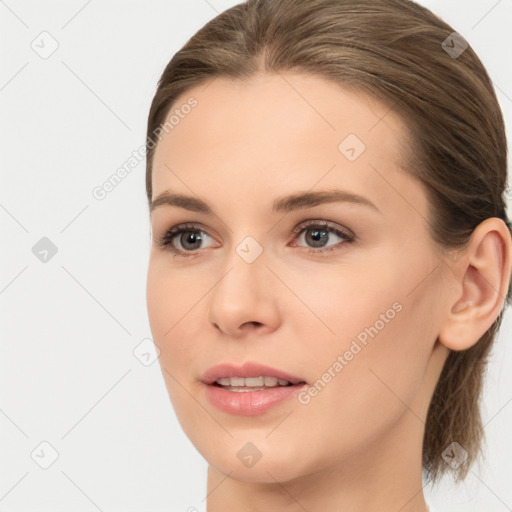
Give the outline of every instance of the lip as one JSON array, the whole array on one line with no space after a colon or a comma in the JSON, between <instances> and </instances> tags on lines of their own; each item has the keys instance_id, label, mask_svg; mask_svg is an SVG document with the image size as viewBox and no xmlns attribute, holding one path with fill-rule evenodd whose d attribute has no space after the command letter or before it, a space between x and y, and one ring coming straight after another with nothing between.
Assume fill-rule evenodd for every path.
<instances>
[{"instance_id":1,"label":"lip","mask_svg":"<svg viewBox=\"0 0 512 512\"><path fill-rule=\"evenodd\" d=\"M206 396L210 403L223 412L236 415L251 416L261 414L298 395L307 384L303 379L278 369L252 362L248 362L239 367L229 364L219 364L206 371L202 378L205 389ZM269 376L287 380L291 382L292 386L277 386L263 390L238 392L226 390L214 384L217 379L224 377L257 377L260 376Z\"/></svg>"},{"instance_id":2,"label":"lip","mask_svg":"<svg viewBox=\"0 0 512 512\"><path fill-rule=\"evenodd\" d=\"M212 367L206 371L202 377L202 381L206 384L212 384L218 379L224 377L254 377L265 376L274 377L287 380L293 384L297 384L305 382L305 380L301 378L271 367L254 362L247 362L240 366L235 366L231 364L220 364Z\"/></svg>"}]
</instances>

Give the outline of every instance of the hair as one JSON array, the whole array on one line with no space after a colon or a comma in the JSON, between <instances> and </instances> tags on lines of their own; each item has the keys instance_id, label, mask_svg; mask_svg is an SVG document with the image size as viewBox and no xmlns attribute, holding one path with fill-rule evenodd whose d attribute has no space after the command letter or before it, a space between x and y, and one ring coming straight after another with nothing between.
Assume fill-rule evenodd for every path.
<instances>
[{"instance_id":1,"label":"hair","mask_svg":"<svg viewBox=\"0 0 512 512\"><path fill-rule=\"evenodd\" d=\"M424 184L430 208L427 227L435 248L443 254L466 247L477 224L488 218L499 217L512 230L506 213L507 147L503 117L489 75L470 45L459 56L450 56L443 43L455 30L428 9L408 0L248 0L221 13L199 30L171 59L160 78L149 112L146 145L146 187L148 202L152 201L152 158L156 145L151 138L158 132L176 99L190 88L220 77L244 81L259 73L299 72L330 80L381 101L392 109L404 120L407 131L407 144L402 144L401 167ZM468 452L467 459L451 473L458 482L465 478L470 467L481 454L484 437L480 405L484 374L491 349L501 323L505 308L511 301L510 282L505 303L493 324L470 349L458 351L450 350L432 397L427 414L422 450L422 464L427 477L436 483L451 467L442 459L443 452L454 440Z\"/></svg>"}]
</instances>

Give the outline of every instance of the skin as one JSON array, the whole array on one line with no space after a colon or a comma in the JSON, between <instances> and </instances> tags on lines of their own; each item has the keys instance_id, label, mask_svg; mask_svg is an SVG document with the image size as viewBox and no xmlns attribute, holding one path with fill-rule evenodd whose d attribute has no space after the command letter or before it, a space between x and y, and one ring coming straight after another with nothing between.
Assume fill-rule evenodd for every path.
<instances>
[{"instance_id":1,"label":"skin","mask_svg":"<svg viewBox=\"0 0 512 512\"><path fill-rule=\"evenodd\" d=\"M426 231L429 207L423 186L400 168L400 141L406 140L406 126L387 106L321 78L288 72L257 75L243 82L221 78L186 91L172 107L177 108L193 96L199 104L158 143L153 162L153 198L168 190L198 197L207 202L216 214L195 213L170 205L159 206L150 214L153 238L147 278L147 306L154 341L161 352L159 361L173 407L185 433L208 462L208 512L251 511L425 511L421 469L421 448L428 405L449 350L469 349L491 325L502 308L511 268L511 237L503 221L489 218L476 228L468 248L456 257L440 257ZM314 384L367 326L372 326L395 302L403 307L307 405L292 398L262 415L243 417L219 411L206 398L201 376L212 365L228 362L238 365L250 360L279 368ZM325 204L283 214L270 212L273 199L295 192L344 189L372 200L379 212L364 205L344 202ZM192 222L205 234L192 257L179 257L158 245L158 240L170 227ZM296 236L291 230L310 219L353 231L357 239L350 243L331 232L322 244L336 249L322 254L308 254L308 248L316 249L307 229ZM367 146L355 161L349 161L337 147L352 132ZM264 251L250 264L235 251L246 236L252 236ZM248 441L256 445L263 457L250 468L241 463L236 454ZM177 236L174 245L184 250Z\"/></svg>"}]
</instances>

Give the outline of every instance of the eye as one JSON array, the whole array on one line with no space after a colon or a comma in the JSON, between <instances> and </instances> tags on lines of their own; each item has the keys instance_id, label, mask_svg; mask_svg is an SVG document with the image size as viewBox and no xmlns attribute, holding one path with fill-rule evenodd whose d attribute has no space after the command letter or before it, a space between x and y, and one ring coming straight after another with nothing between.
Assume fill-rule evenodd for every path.
<instances>
[{"instance_id":1,"label":"eye","mask_svg":"<svg viewBox=\"0 0 512 512\"><path fill-rule=\"evenodd\" d=\"M345 241L341 245L355 241L355 235L350 231L331 224L325 221L308 221L298 226L293 231L294 234L299 235L295 239L303 239L306 243L314 245L312 247L308 247L308 252L315 254L339 249L340 244L328 245L324 245L328 240L330 235L335 235Z\"/></svg>"},{"instance_id":2,"label":"eye","mask_svg":"<svg viewBox=\"0 0 512 512\"><path fill-rule=\"evenodd\" d=\"M329 245L325 245L331 235L335 235L343 240L342 245L353 242L356 237L352 232L331 224L326 221L307 221L294 228L292 232L295 236L294 240L304 239L309 244L314 246L308 248L308 252L315 254L323 253L329 251L336 250L340 244L336 244L332 247ZM194 256L198 254L198 249L205 248L200 246L201 243L213 238L193 224L182 224L174 227L168 230L158 241L158 245L164 249L175 253L175 256L184 257ZM177 242L181 247L176 247Z\"/></svg>"},{"instance_id":3,"label":"eye","mask_svg":"<svg viewBox=\"0 0 512 512\"><path fill-rule=\"evenodd\" d=\"M158 245L172 252L177 256L187 257L196 255L194 251L200 248L199 244L204 241L211 238L210 236L203 231L199 229L194 225L188 224L176 226L168 230L161 238L158 242ZM181 247L176 247L174 243L176 238Z\"/></svg>"}]
</instances>

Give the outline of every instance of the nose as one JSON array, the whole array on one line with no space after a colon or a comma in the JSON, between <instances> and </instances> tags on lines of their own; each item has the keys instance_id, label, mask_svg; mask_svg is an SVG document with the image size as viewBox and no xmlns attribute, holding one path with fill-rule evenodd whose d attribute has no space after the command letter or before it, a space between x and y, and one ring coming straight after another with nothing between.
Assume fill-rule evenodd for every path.
<instances>
[{"instance_id":1,"label":"nose","mask_svg":"<svg viewBox=\"0 0 512 512\"><path fill-rule=\"evenodd\" d=\"M222 276L214 286L209 298L208 320L214 327L225 335L238 338L250 333L262 334L271 332L277 328L279 317L277 279L267 266L267 261L264 251L260 256L250 263L244 260L234 249L227 262Z\"/></svg>"}]
</instances>

